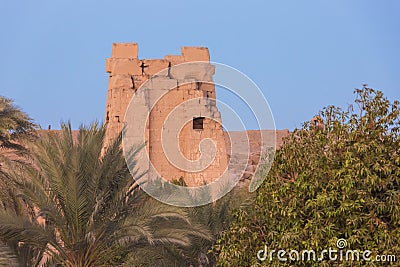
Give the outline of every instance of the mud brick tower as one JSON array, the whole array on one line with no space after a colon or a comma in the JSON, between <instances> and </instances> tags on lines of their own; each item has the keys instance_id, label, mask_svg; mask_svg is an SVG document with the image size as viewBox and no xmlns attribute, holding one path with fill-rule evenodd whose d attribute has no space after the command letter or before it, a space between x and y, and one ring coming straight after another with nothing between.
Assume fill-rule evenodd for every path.
<instances>
[{"instance_id":1,"label":"mud brick tower","mask_svg":"<svg viewBox=\"0 0 400 267\"><path fill-rule=\"evenodd\" d=\"M214 68L211 64L206 64L184 71L168 71L172 67L182 63L199 61L206 62L210 61L208 49L203 47L181 47L181 55L168 55L161 59L138 59L138 45L134 43L114 43L112 47L112 56L106 60L106 70L109 74L109 78L105 120L107 124L106 143L110 143L119 133L123 127L127 109L132 97L143 98L142 105L147 105L146 100L160 94L160 90L169 90L166 94L158 100L155 106L151 107L148 119L140 123L146 124L145 137L147 144L146 150L154 167L161 176L168 180L183 178L189 186L196 186L210 182L219 177L226 169L228 162L228 155L221 120L221 116L216 106L215 97L215 89L212 79ZM215 145L211 162L203 171L193 171L194 166L190 166L190 162L198 160L207 153L200 153L201 142L205 139L211 139ZM165 149L166 143L177 142L177 158L166 156ZM168 140L162 140L162 130L167 131L177 131L179 138ZM170 114L174 112L175 108L184 103L192 103L179 112L175 112L171 119ZM144 82L146 87L141 94L135 94ZM180 162L179 155L183 156L188 161ZM197 79L211 83L205 83L193 82ZM169 127L164 126L169 119ZM152 77L161 71L164 73ZM185 124L180 125L183 120Z\"/></svg>"}]
</instances>

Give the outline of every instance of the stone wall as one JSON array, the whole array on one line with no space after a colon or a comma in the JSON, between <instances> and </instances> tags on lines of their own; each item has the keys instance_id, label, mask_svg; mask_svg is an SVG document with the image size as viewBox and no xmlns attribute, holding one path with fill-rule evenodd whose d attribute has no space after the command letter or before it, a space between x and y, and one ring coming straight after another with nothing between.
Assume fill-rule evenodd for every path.
<instances>
[{"instance_id":1,"label":"stone wall","mask_svg":"<svg viewBox=\"0 0 400 267\"><path fill-rule=\"evenodd\" d=\"M230 147L229 134L233 137L242 135L234 132L223 132L221 117L215 102L216 96L213 81L214 68L211 64L187 65L179 70L179 64L196 61L209 62L210 58L208 49L203 47L181 47L181 55L168 55L161 59L138 59L138 45L134 43L114 43L112 47L112 57L106 60L106 70L109 74L109 78L105 120L107 124L106 145L116 137L123 127L128 106L130 115L144 107L150 111L147 119L136 123L146 125L145 131L146 151L153 166L159 175L168 180L183 178L189 186L196 186L213 181L221 175L227 168L230 157ZM242 178L248 178L253 174L261 153L261 131L246 131L248 137L250 152L248 164ZM262 133L268 138L277 138L277 148L281 145L283 137L290 133L286 130L274 132L269 130ZM216 146L205 146L205 153L200 153L200 143L206 139L211 139ZM133 97L137 98L139 105L134 107L128 105ZM194 171L204 162L212 162L201 171ZM173 136L174 132L179 132L179 138L173 137L163 141L163 136ZM170 154L165 152L169 147L180 151ZM213 159L203 157L208 154L216 154ZM196 80L208 81L203 83L192 82ZM195 129L198 122L202 129ZM136 91L144 84L139 93ZM135 139L139 136L129 136ZM177 113L176 107L180 108Z\"/></svg>"},{"instance_id":2,"label":"stone wall","mask_svg":"<svg viewBox=\"0 0 400 267\"><path fill-rule=\"evenodd\" d=\"M130 102L133 97L139 98L137 102L147 106L150 111L146 126L145 138L147 142L146 152L148 153L150 161L160 176L169 180L183 178L190 187L210 182L221 176L227 167L227 155L221 121L221 117L216 106L215 97L215 88L212 82L214 67L209 63L181 68L172 68L181 63L197 61L209 62L209 53L207 48L199 47L182 47L180 55L168 55L163 59L142 60L138 58L138 44L113 44L112 57L107 59L106 70L109 74L109 81L106 111L107 132L106 137L107 142L113 140L123 128L126 111ZM200 153L200 142L205 139L210 139L214 142L216 151L211 151L214 146L206 146L203 154ZM179 138L172 138L163 142L161 134L168 135L168 131L172 133L179 128ZM169 145L173 146L175 141L179 150L167 156L164 150ZM201 121L202 129L194 129L196 118ZM194 171L203 163L211 162L200 171ZM182 108L182 112L175 112L173 116L169 115L179 106ZM213 159L201 157L209 154L216 154ZM140 93L136 93L138 88L144 84ZM208 81L204 83L192 82L195 80ZM135 107L130 107L130 112L135 112Z\"/></svg>"}]
</instances>

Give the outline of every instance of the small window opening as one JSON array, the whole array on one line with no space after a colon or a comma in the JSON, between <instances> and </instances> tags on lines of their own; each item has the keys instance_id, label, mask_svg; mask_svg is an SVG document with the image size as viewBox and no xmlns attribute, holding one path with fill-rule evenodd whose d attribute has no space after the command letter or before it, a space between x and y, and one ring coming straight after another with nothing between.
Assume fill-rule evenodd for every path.
<instances>
[{"instance_id":1,"label":"small window opening","mask_svg":"<svg viewBox=\"0 0 400 267\"><path fill-rule=\"evenodd\" d=\"M193 129L201 129L199 130L203 129L203 127L204 117L197 117L193 118Z\"/></svg>"},{"instance_id":2,"label":"small window opening","mask_svg":"<svg viewBox=\"0 0 400 267\"><path fill-rule=\"evenodd\" d=\"M115 116L115 117L118 123L119 121L120 123L120 116Z\"/></svg>"},{"instance_id":3,"label":"small window opening","mask_svg":"<svg viewBox=\"0 0 400 267\"><path fill-rule=\"evenodd\" d=\"M201 84L201 82L196 81L196 90L200 90Z\"/></svg>"}]
</instances>

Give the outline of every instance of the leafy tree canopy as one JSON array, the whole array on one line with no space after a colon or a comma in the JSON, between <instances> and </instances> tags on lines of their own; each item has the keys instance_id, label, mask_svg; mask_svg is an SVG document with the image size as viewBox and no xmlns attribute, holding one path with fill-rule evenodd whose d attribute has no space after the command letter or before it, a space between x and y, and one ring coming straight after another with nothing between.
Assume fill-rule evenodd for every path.
<instances>
[{"instance_id":1,"label":"leafy tree canopy","mask_svg":"<svg viewBox=\"0 0 400 267\"><path fill-rule=\"evenodd\" d=\"M234 214L235 218L230 228L222 234L214 249L218 256L218 266L282 266L290 265L305 266L327 266L338 265L343 266L374 265L378 262L337 262L327 261L326 256L322 262L307 261L278 261L276 255L271 263L268 256L265 262L257 259L257 252L264 248L302 251L312 249L320 252L324 249L337 248L336 243L340 237L347 240L347 249L372 251L372 255L383 254L394 254L400 257L400 193L399 188L400 174L399 117L400 110L399 101L389 101L381 92L365 87L355 90L356 102L345 111L334 106L328 106L319 113L324 125L305 123L301 129L297 129L286 139L283 147L276 153L274 163L263 184L258 191L255 205L250 208L237 210Z\"/></svg>"},{"instance_id":2,"label":"leafy tree canopy","mask_svg":"<svg viewBox=\"0 0 400 267\"><path fill-rule=\"evenodd\" d=\"M12 100L2 96L0 96L0 148L20 148L15 141L22 137L29 135L35 128L35 126L32 121L30 117L20 109L14 105Z\"/></svg>"}]
</instances>

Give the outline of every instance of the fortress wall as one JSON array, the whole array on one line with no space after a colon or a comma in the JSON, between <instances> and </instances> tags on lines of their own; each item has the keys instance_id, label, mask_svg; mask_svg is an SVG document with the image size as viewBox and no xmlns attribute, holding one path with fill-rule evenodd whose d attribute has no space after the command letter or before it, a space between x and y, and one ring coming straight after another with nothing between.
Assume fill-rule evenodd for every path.
<instances>
[{"instance_id":1,"label":"fortress wall","mask_svg":"<svg viewBox=\"0 0 400 267\"><path fill-rule=\"evenodd\" d=\"M212 76L215 70L211 64L206 64L185 68L172 68L171 72L165 71L156 77L150 78L155 74L179 64L187 62L200 61L209 62L210 56L207 48L201 47L182 47L180 55L168 55L163 59L138 59L138 44L113 44L112 57L106 60L106 70L109 74L109 78L105 120L107 124L106 145L114 139L123 128L125 114L132 97L140 97L144 100L140 102L147 105L160 95L164 93L162 88L174 86L153 106L147 106L151 110L146 126L147 151L154 167L160 175L168 180L183 178L189 186L195 186L210 182L220 176L226 170L228 157L226 151L224 135L221 123L221 118L215 103L215 88L212 82ZM174 116L170 127L180 128L179 140L172 139L166 143L175 142L179 145L181 155L190 161L199 161L201 156L199 148L202 140L209 138L215 142L216 146L215 156L208 167L201 171L184 171L196 169L196 164L185 161L177 163L183 168L177 168L165 154L161 134L162 130L167 131L175 131L164 126L169 114L178 106L191 100L195 100L196 105L189 107ZM203 129L194 129L194 118L203 118L202 123ZM139 87L146 82L146 87L141 94L134 95ZM211 83L200 83L193 82L194 77ZM205 155L209 154L211 147L206 146Z\"/></svg>"}]
</instances>

